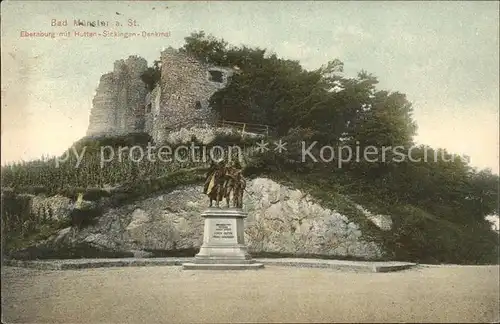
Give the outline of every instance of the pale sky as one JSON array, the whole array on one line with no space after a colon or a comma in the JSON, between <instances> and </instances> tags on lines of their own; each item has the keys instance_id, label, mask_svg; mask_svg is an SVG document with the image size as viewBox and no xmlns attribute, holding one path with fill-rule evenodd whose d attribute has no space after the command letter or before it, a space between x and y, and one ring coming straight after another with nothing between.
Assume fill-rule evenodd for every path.
<instances>
[{"instance_id":1,"label":"pale sky","mask_svg":"<svg viewBox=\"0 0 500 324\"><path fill-rule=\"evenodd\" d=\"M3 1L1 5L2 43L2 148L2 164L11 160L39 158L42 154L58 155L86 133L93 95L101 75L112 70L114 61L136 55L144 57L150 64L159 57L161 50L169 46L180 47L191 32L202 30L235 45L257 46L274 52L280 57L299 60L306 69L314 69L337 57L344 62L347 77L363 69L377 76L380 81L378 88L406 93L414 108L414 116L419 128L416 142L449 149L453 153L470 155L472 166L491 169L498 174L499 124L499 2L429 2L297 2L204 2L136 1L116 2L80 1L76 2L22 1ZM20 32L74 31L73 19L110 21L110 28L81 28L80 31L170 32L172 37L134 38L21 38ZM52 27L50 19L67 20L69 27ZM126 27L127 19L135 19L140 27ZM125 27L114 27L115 21L121 22Z\"/></svg>"}]
</instances>

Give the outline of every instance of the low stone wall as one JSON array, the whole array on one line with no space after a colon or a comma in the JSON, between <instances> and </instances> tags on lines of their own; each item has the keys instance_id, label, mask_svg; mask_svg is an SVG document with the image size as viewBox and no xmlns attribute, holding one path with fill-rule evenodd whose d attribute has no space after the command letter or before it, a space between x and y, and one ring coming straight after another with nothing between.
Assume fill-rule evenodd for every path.
<instances>
[{"instance_id":1,"label":"low stone wall","mask_svg":"<svg viewBox=\"0 0 500 324\"><path fill-rule=\"evenodd\" d=\"M173 144L190 143L193 137L200 141L205 145L211 143L217 136L221 135L225 135L236 134L241 135L244 139L245 137L252 138L256 138L260 136L256 134L250 133L243 133L239 132L232 128L226 127L227 128L218 127L220 128L209 127L207 124L207 127L195 127L197 126L183 128L165 135L164 141Z\"/></svg>"}]
</instances>

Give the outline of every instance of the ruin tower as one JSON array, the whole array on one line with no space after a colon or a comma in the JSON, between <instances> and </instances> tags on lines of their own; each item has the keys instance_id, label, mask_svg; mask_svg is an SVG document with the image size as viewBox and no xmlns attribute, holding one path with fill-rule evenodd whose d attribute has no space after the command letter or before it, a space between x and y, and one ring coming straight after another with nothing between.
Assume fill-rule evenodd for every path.
<instances>
[{"instance_id":1,"label":"ruin tower","mask_svg":"<svg viewBox=\"0 0 500 324\"><path fill-rule=\"evenodd\" d=\"M167 133L184 127L204 125L213 125L217 117L209 106L210 97L217 91L227 86L229 79L235 71L231 68L214 66L198 60L171 47L161 52L161 78L154 89L150 93L140 76L148 69L146 59L131 55L127 60L119 60L114 63L114 70L101 77L93 102L87 135L122 135L137 132L147 132L152 136L155 142L160 143L165 139Z\"/></svg>"},{"instance_id":2,"label":"ruin tower","mask_svg":"<svg viewBox=\"0 0 500 324\"><path fill-rule=\"evenodd\" d=\"M92 103L93 103L89 119L89 126L87 130L87 135L100 135L114 132L114 127L116 100L116 91L115 78L113 72L111 72L101 76L98 87L96 90L96 94L93 99Z\"/></svg>"},{"instance_id":3,"label":"ruin tower","mask_svg":"<svg viewBox=\"0 0 500 324\"><path fill-rule=\"evenodd\" d=\"M141 78L142 73L147 69L147 60L136 56L131 56L125 60L119 60L114 63L114 68L113 72L105 74L101 78L93 101L93 105L89 119L89 126L87 131L87 135L120 135L143 131L143 124L141 112L144 111L144 104L147 93L148 92Z\"/></svg>"},{"instance_id":4,"label":"ruin tower","mask_svg":"<svg viewBox=\"0 0 500 324\"><path fill-rule=\"evenodd\" d=\"M229 78L233 73L233 69L215 66L201 62L185 53L176 50L171 47L161 52L161 78L157 92L153 91L150 101L156 100L156 106L151 103L152 118L146 124L151 124L151 135L156 142L160 142L164 139L167 132L192 125L208 124L212 125L217 118L209 106L209 99L215 92L227 85Z\"/></svg>"}]
</instances>

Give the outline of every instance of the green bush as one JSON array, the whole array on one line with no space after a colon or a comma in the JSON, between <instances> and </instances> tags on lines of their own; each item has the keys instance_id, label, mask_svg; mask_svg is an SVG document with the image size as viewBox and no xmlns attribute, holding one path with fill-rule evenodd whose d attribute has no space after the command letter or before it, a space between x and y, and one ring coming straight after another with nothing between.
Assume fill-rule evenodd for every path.
<instances>
[{"instance_id":1,"label":"green bush","mask_svg":"<svg viewBox=\"0 0 500 324\"><path fill-rule=\"evenodd\" d=\"M391 232L385 238L386 247L392 251L396 259L425 263L434 263L483 264L498 263L498 234L494 232L485 224L457 224L427 213L417 208L411 206L399 207L392 208L392 215L394 222L394 226Z\"/></svg>"}]
</instances>

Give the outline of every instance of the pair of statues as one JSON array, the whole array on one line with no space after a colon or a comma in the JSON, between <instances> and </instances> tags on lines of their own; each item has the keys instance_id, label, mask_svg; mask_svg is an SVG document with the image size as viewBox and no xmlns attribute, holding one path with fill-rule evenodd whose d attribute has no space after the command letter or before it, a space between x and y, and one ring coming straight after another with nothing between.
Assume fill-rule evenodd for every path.
<instances>
[{"instance_id":1,"label":"pair of statues","mask_svg":"<svg viewBox=\"0 0 500 324\"><path fill-rule=\"evenodd\" d=\"M210 202L209 207L212 207L214 200L216 203L216 207L220 207L220 202L224 199L226 200L226 204L229 209L230 205L230 197L232 193L233 207L238 208L242 208L243 202L243 193L246 187L246 182L242 175L242 169L237 160L229 165L223 160L219 162L213 162L212 160L211 166L207 174L204 187L204 193L208 195Z\"/></svg>"}]
</instances>

